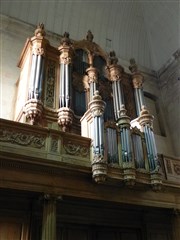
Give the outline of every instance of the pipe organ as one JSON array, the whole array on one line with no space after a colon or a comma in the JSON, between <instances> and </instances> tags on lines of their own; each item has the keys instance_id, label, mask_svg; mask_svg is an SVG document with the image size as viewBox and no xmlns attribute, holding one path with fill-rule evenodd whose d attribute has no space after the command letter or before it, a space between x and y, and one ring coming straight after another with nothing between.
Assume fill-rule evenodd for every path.
<instances>
[{"instance_id":1,"label":"pipe organ","mask_svg":"<svg viewBox=\"0 0 180 240\"><path fill-rule=\"evenodd\" d=\"M18 85L18 99L16 103L16 113L15 120L26 123L47 127L58 128L63 131L77 134L81 134L92 139L92 166L93 178L96 182L100 183L106 180L108 165L120 167L123 171L124 181L126 185L133 186L136 182L136 175L137 171L143 171L150 174L152 187L157 190L161 187L161 177L159 172L159 168L157 152L153 130L153 117L149 112L145 104L143 92L143 83L144 79L142 74L138 69L135 60L131 58L129 70L132 72L127 73L122 66L118 64L118 59L114 51L110 52L109 55L94 42L92 33L89 30L85 40L75 41L70 39L69 33L65 32L61 39L59 48L52 47L49 42L45 37L44 24L39 24L35 32L35 36L27 40L18 66L22 69ZM131 121L135 119L139 124L141 128L132 128ZM21 91L27 92L21 96Z\"/></svg>"}]
</instances>

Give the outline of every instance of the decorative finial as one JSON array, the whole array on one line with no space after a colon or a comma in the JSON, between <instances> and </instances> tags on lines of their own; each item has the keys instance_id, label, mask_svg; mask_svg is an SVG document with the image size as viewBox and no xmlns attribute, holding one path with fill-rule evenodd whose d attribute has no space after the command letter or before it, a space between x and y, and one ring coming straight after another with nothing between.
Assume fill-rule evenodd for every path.
<instances>
[{"instance_id":1,"label":"decorative finial","mask_svg":"<svg viewBox=\"0 0 180 240\"><path fill-rule=\"evenodd\" d=\"M46 34L44 28L44 24L43 23L39 23L37 26L37 27L34 33L36 37L43 36L47 35Z\"/></svg>"},{"instance_id":2,"label":"decorative finial","mask_svg":"<svg viewBox=\"0 0 180 240\"><path fill-rule=\"evenodd\" d=\"M71 40L69 38L69 33L67 32L65 32L61 40L61 44L64 46L68 46L71 45Z\"/></svg>"},{"instance_id":3,"label":"decorative finial","mask_svg":"<svg viewBox=\"0 0 180 240\"><path fill-rule=\"evenodd\" d=\"M86 36L87 41L92 42L94 37L91 31L89 29Z\"/></svg>"},{"instance_id":4,"label":"decorative finial","mask_svg":"<svg viewBox=\"0 0 180 240\"><path fill-rule=\"evenodd\" d=\"M117 59L115 51L111 51L109 54L109 63L112 64L117 64L118 62L118 57Z\"/></svg>"},{"instance_id":5,"label":"decorative finial","mask_svg":"<svg viewBox=\"0 0 180 240\"><path fill-rule=\"evenodd\" d=\"M129 69L132 73L136 73L138 70L138 68L136 62L134 58L131 58L130 60L130 64Z\"/></svg>"}]
</instances>

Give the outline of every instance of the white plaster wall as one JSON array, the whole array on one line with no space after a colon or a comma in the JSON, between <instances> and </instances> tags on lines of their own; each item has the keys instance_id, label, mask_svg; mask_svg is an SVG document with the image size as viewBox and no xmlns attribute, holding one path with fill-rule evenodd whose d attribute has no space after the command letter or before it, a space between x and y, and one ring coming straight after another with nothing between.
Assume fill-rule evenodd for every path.
<instances>
[{"instance_id":1,"label":"white plaster wall","mask_svg":"<svg viewBox=\"0 0 180 240\"><path fill-rule=\"evenodd\" d=\"M164 108L165 112L165 117L168 127L174 152L175 156L179 157L180 155L180 53L175 60L167 67L163 70L160 72L164 72L160 75L160 90L161 96L160 94L162 104L162 108Z\"/></svg>"}]
</instances>

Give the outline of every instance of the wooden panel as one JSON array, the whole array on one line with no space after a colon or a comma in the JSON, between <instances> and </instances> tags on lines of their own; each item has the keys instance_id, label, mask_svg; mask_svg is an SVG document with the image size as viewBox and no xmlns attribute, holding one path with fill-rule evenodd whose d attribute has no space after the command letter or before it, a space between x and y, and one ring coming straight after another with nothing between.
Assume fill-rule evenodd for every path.
<instances>
[{"instance_id":1,"label":"wooden panel","mask_svg":"<svg viewBox=\"0 0 180 240\"><path fill-rule=\"evenodd\" d=\"M22 224L17 222L9 221L5 221L1 222L0 220L0 240L21 240L21 234Z\"/></svg>"}]
</instances>

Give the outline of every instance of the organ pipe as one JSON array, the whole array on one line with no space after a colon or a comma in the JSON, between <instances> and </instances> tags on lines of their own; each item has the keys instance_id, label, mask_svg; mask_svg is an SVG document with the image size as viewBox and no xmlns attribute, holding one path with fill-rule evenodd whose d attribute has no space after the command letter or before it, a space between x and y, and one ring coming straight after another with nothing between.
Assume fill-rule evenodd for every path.
<instances>
[{"instance_id":1,"label":"organ pipe","mask_svg":"<svg viewBox=\"0 0 180 240\"><path fill-rule=\"evenodd\" d=\"M103 118L105 106L105 103L100 96L98 91L95 91L92 101L90 101L89 106L90 111L91 111L93 119L93 126L94 130L93 139L93 156L92 167L93 177L96 182L101 182L105 181L107 173L107 163L105 159L104 158L104 122Z\"/></svg>"},{"instance_id":2,"label":"organ pipe","mask_svg":"<svg viewBox=\"0 0 180 240\"><path fill-rule=\"evenodd\" d=\"M69 38L69 33L65 32L61 41L61 44L58 49L60 53L59 59L60 65L60 88L59 103L58 118L58 122L61 127L62 125L62 130L65 131L69 131L73 120L73 112L71 109L71 100L70 102L71 96L71 91L70 87L71 83L71 65L73 54L72 44Z\"/></svg>"}]
</instances>

